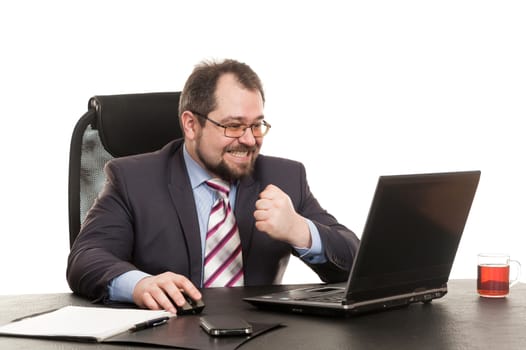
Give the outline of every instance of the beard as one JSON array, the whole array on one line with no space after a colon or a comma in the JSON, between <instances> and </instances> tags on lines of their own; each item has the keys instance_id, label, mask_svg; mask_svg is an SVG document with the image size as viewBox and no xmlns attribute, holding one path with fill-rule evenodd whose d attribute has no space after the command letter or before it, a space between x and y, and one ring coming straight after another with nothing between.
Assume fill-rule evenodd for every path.
<instances>
[{"instance_id":1,"label":"beard","mask_svg":"<svg viewBox=\"0 0 526 350\"><path fill-rule=\"evenodd\" d=\"M223 158L218 162L214 162L205 156L201 151L201 137L199 137L196 143L196 152L197 156L204 166L205 166L206 170L226 181L230 182L234 182L252 174L254 169L255 162L257 157L257 153L260 147L257 144L251 147L240 145L224 148L223 154L233 151L248 152L256 155L249 163L241 165L235 168L227 164Z\"/></svg>"}]
</instances>

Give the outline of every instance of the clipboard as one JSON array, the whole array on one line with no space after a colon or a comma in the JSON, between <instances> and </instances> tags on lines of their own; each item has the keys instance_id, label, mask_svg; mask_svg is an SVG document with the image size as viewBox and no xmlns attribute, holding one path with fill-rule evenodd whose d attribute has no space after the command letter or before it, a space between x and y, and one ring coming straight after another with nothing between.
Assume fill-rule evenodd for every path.
<instances>
[{"instance_id":1,"label":"clipboard","mask_svg":"<svg viewBox=\"0 0 526 350\"><path fill-rule=\"evenodd\" d=\"M268 331L281 327L280 323L259 323L249 322L253 328L252 335L237 337L210 337L200 326L200 315L188 315L179 317L164 310L125 309L119 308L67 306L18 319L0 327L0 336L8 336L97 343L112 343L158 345L169 347L181 347L191 349L219 349L223 350L234 349L246 342Z\"/></svg>"}]
</instances>

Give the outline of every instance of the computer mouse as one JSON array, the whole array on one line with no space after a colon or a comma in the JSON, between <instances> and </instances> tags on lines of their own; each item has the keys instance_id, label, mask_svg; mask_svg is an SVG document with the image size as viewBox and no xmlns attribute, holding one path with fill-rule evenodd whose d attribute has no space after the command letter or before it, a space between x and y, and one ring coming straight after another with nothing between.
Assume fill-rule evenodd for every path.
<instances>
[{"instance_id":1,"label":"computer mouse","mask_svg":"<svg viewBox=\"0 0 526 350\"><path fill-rule=\"evenodd\" d=\"M186 302L183 306L179 306L174 303L175 307L176 305L177 315L197 314L201 313L205 306L204 302L201 300L194 300L187 295L186 293L182 292L181 292L183 296L186 300Z\"/></svg>"}]
</instances>

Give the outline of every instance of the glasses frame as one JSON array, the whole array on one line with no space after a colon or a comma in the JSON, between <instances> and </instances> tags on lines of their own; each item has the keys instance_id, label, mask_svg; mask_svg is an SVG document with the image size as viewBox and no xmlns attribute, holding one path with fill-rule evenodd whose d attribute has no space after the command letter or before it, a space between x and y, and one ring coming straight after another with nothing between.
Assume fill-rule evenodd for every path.
<instances>
[{"instance_id":1,"label":"glasses frame","mask_svg":"<svg viewBox=\"0 0 526 350\"><path fill-rule=\"evenodd\" d=\"M212 119L211 119L206 115L190 110L191 113L200 117L214 124L215 125L224 129L224 136L230 138L239 138L245 135L247 129L251 129L254 138L259 138L263 137L267 135L271 127L271 125L267 122L265 120L261 120L261 124L262 124L266 127L266 131L260 136L255 136L254 133L254 129L252 129L258 125L254 124L246 126L243 130L243 133L239 136L231 136L227 135L227 131L230 127L224 125Z\"/></svg>"}]
</instances>

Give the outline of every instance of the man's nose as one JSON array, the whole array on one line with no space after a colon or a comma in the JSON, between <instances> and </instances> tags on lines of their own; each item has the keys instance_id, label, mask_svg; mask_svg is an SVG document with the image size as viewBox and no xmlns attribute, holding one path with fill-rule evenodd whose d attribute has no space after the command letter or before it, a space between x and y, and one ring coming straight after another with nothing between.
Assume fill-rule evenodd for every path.
<instances>
[{"instance_id":1,"label":"man's nose","mask_svg":"<svg viewBox=\"0 0 526 350\"><path fill-rule=\"evenodd\" d=\"M252 146L256 144L256 140L253 134L252 128L250 127L248 127L245 131L243 135L240 137L239 138L239 142L243 144Z\"/></svg>"}]
</instances>

